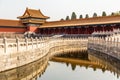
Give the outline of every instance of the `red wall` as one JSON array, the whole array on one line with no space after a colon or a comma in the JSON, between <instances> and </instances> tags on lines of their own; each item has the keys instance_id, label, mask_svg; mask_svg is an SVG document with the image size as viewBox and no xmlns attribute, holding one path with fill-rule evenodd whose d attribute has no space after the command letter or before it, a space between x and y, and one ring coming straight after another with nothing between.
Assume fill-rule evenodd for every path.
<instances>
[{"instance_id":1,"label":"red wall","mask_svg":"<svg viewBox=\"0 0 120 80\"><path fill-rule=\"evenodd\" d=\"M38 32L38 27L30 26L28 27L28 31L33 32Z\"/></svg>"},{"instance_id":2,"label":"red wall","mask_svg":"<svg viewBox=\"0 0 120 80\"><path fill-rule=\"evenodd\" d=\"M27 29L25 28L14 28L8 27L10 28L0 28L0 32L21 32L22 33L26 32Z\"/></svg>"},{"instance_id":3,"label":"red wall","mask_svg":"<svg viewBox=\"0 0 120 80\"><path fill-rule=\"evenodd\" d=\"M38 32L38 28L33 26L30 26L26 28L25 27L21 28L16 27L16 28L11 27L7 27L3 28L5 27L0 27L0 32L16 32L20 33L18 32L22 33L26 33L24 32L29 31L37 33Z\"/></svg>"}]
</instances>

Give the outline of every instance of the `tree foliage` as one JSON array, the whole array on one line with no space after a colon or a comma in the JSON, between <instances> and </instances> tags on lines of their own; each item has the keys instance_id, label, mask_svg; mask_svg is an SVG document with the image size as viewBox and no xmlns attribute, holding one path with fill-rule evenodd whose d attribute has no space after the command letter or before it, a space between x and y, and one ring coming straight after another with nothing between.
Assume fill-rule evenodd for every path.
<instances>
[{"instance_id":1,"label":"tree foliage","mask_svg":"<svg viewBox=\"0 0 120 80\"><path fill-rule=\"evenodd\" d=\"M115 15L113 11L111 14L111 16L114 16Z\"/></svg>"},{"instance_id":2,"label":"tree foliage","mask_svg":"<svg viewBox=\"0 0 120 80\"><path fill-rule=\"evenodd\" d=\"M102 16L107 16L106 12L104 11L103 10Z\"/></svg>"},{"instance_id":3,"label":"tree foliage","mask_svg":"<svg viewBox=\"0 0 120 80\"><path fill-rule=\"evenodd\" d=\"M72 12L71 20L74 19L76 19L77 16L76 16L75 12Z\"/></svg>"},{"instance_id":4,"label":"tree foliage","mask_svg":"<svg viewBox=\"0 0 120 80\"><path fill-rule=\"evenodd\" d=\"M64 19L63 18L59 21L63 21Z\"/></svg>"},{"instance_id":5,"label":"tree foliage","mask_svg":"<svg viewBox=\"0 0 120 80\"><path fill-rule=\"evenodd\" d=\"M89 18L89 16L90 15L86 14L85 18Z\"/></svg>"},{"instance_id":6,"label":"tree foliage","mask_svg":"<svg viewBox=\"0 0 120 80\"><path fill-rule=\"evenodd\" d=\"M80 14L79 19L84 17L81 15Z\"/></svg>"},{"instance_id":7,"label":"tree foliage","mask_svg":"<svg viewBox=\"0 0 120 80\"><path fill-rule=\"evenodd\" d=\"M97 13L95 13L94 12L93 17L97 17Z\"/></svg>"},{"instance_id":8,"label":"tree foliage","mask_svg":"<svg viewBox=\"0 0 120 80\"><path fill-rule=\"evenodd\" d=\"M112 16L120 15L120 11L116 12L112 12L111 15Z\"/></svg>"},{"instance_id":9,"label":"tree foliage","mask_svg":"<svg viewBox=\"0 0 120 80\"><path fill-rule=\"evenodd\" d=\"M70 20L69 16L66 16L66 20Z\"/></svg>"}]
</instances>

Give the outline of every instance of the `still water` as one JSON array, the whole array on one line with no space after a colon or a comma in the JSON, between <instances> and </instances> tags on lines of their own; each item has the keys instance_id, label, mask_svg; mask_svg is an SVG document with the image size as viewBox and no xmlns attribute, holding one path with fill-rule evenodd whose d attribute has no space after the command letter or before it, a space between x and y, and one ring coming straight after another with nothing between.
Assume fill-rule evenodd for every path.
<instances>
[{"instance_id":1,"label":"still water","mask_svg":"<svg viewBox=\"0 0 120 80\"><path fill-rule=\"evenodd\" d=\"M49 60L49 57L47 56L42 59L41 59L37 61L21 67L7 71L3 72L0 73L0 80L120 80L120 61L116 60L117 59L112 58L109 56L102 54L96 54L89 52L89 53L86 51L81 51L83 52L69 53L70 54L56 56Z\"/></svg>"},{"instance_id":2,"label":"still water","mask_svg":"<svg viewBox=\"0 0 120 80\"><path fill-rule=\"evenodd\" d=\"M70 55L65 56L55 57L51 60L53 61L49 61L49 65L44 74L44 75L40 76L42 77L37 79L39 80L120 80L120 63L119 61L114 63L112 59L109 60L111 61L107 61L109 57L108 57L104 55L103 55L100 56L100 54L98 58L97 55L89 54L87 56L85 52L85 56L83 53L82 55L78 57L79 56L75 54L70 56ZM103 56L104 56L104 58L100 58ZM84 57L80 57L82 56L84 55ZM69 58L66 57L69 56ZM77 59L74 58L77 57Z\"/></svg>"}]
</instances>

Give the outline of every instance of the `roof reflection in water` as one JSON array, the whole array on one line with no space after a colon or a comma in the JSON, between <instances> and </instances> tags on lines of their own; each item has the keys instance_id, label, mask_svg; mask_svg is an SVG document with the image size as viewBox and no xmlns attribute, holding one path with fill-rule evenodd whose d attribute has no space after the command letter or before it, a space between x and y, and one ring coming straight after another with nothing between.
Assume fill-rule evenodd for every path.
<instances>
[{"instance_id":1,"label":"roof reflection in water","mask_svg":"<svg viewBox=\"0 0 120 80\"><path fill-rule=\"evenodd\" d=\"M80 52L74 53L74 56L73 53L70 53L62 55L57 56L52 58L51 61L57 62L61 62L66 63L67 67L69 65L71 65L72 70L75 70L76 66L80 65L78 66L82 67L86 67L86 69L88 68L92 68L95 72L96 70L97 69L101 69L103 73L106 71L111 71L109 72L114 73L115 76L116 74L119 79L120 73L120 69L119 64L120 66L120 61L117 60L112 58L112 57L99 53L99 54L89 52L88 54L87 51L84 51ZM79 53L82 53L81 56ZM81 57L82 56L84 57Z\"/></svg>"},{"instance_id":2,"label":"roof reflection in water","mask_svg":"<svg viewBox=\"0 0 120 80\"><path fill-rule=\"evenodd\" d=\"M66 63L66 67L67 66L71 65L71 69L74 71L76 68L76 66L85 67L86 69L91 68L95 71L98 69L99 69L104 73L105 71L109 71L115 75L119 78L120 74L120 69L119 64L120 66L120 61L114 59L110 57L100 53L95 53L89 52L89 54L87 50L83 50L79 52L70 52L66 54L64 54L58 55L52 58L51 61L58 62ZM6 71L0 73L0 80L37 80L38 77L41 77L45 71L48 66L49 56L47 56L39 60L29 64L10 70Z\"/></svg>"}]
</instances>

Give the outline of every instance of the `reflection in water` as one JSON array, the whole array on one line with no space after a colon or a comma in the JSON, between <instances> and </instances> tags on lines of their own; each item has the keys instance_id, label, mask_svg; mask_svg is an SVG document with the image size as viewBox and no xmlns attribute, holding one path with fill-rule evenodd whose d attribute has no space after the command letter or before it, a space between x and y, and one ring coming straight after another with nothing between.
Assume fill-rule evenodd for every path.
<instances>
[{"instance_id":1,"label":"reflection in water","mask_svg":"<svg viewBox=\"0 0 120 80\"><path fill-rule=\"evenodd\" d=\"M79 51L73 52L68 52L64 54L57 55L57 57L59 57L70 58L77 59L88 60L88 54L87 50L83 50Z\"/></svg>"},{"instance_id":2,"label":"reflection in water","mask_svg":"<svg viewBox=\"0 0 120 80\"><path fill-rule=\"evenodd\" d=\"M73 53L63 54L56 57L54 57L53 56L52 61L62 62L66 63L67 67L70 63L71 64L73 71L77 64L78 65L83 66L87 68L90 67L92 67L95 72L96 68L100 69L104 72L107 70L111 71L112 72L113 72L119 76L120 76L120 68L119 64L120 66L120 61L110 56L100 53L94 53L91 51L84 51L77 53Z\"/></svg>"},{"instance_id":3,"label":"reflection in water","mask_svg":"<svg viewBox=\"0 0 120 80\"><path fill-rule=\"evenodd\" d=\"M120 61L117 60L103 54L99 53L92 53L90 50L89 53L86 51L80 51L82 52L68 53L63 55L63 54L53 57L50 62L49 59L49 57L47 56L42 59L39 60L29 64L7 71L3 72L0 73L0 80L81 80L79 79L84 80L120 80L120 69L119 64L120 66ZM48 64L48 60L49 62L49 67Z\"/></svg>"},{"instance_id":4,"label":"reflection in water","mask_svg":"<svg viewBox=\"0 0 120 80\"><path fill-rule=\"evenodd\" d=\"M76 75L77 79L88 80L120 80L120 68L119 64L120 66L120 61L116 60L111 57L104 55L103 55L99 53L99 55L94 55L93 53L89 53L89 55L87 52L87 55L83 53L83 54L74 53L70 53L66 55L65 53L63 56L63 54L56 57L53 57L51 61L52 61L54 62L50 62L50 66L48 67L46 72L41 79L37 79L40 80L47 80L45 79L54 80L65 80L67 79L74 80L73 76L75 77ZM64 70L65 65L63 64L66 64L66 68ZM61 75L56 75L59 73L61 73ZM84 55L84 57L83 58L80 56ZM55 66L58 65L60 66L55 67L54 66ZM57 76L52 76L52 74L55 75ZM82 78L83 76L87 76L83 78ZM69 67L70 68L72 69L70 71ZM69 69L69 70L68 72L67 69ZM50 73L48 72L53 71ZM86 74L91 73L88 75ZM68 73L70 75L67 75ZM54 67L54 68L53 70L53 66ZM77 60L76 58L77 56ZM64 75L65 73L66 75ZM108 59L109 58L111 59ZM73 73L75 74L72 74Z\"/></svg>"},{"instance_id":5,"label":"reflection in water","mask_svg":"<svg viewBox=\"0 0 120 80\"><path fill-rule=\"evenodd\" d=\"M45 57L44 58L29 64L16 68L8 71L2 72L0 74L0 80L36 80L38 76L40 77L45 71L46 67L47 68L48 63L48 59L49 58Z\"/></svg>"},{"instance_id":6,"label":"reflection in water","mask_svg":"<svg viewBox=\"0 0 120 80\"><path fill-rule=\"evenodd\" d=\"M118 60L112 57L102 53L100 53L96 52L98 53L94 52L93 54L93 51L89 51L89 58L91 61L96 63L100 65L106 69L102 71L109 70L112 74L113 72L115 76L116 74L119 79L120 74L120 60Z\"/></svg>"}]
</instances>

